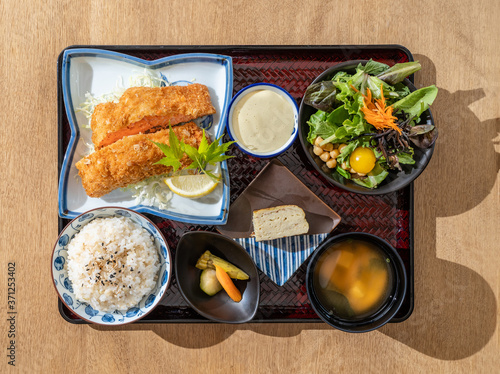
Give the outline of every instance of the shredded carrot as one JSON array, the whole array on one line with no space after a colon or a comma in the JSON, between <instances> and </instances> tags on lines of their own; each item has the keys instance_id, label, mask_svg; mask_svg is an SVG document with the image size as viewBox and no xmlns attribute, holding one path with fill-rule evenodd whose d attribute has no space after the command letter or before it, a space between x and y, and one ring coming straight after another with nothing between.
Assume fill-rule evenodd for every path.
<instances>
[{"instance_id":1,"label":"shredded carrot","mask_svg":"<svg viewBox=\"0 0 500 374\"><path fill-rule=\"evenodd\" d=\"M394 108L391 106L386 106L386 102L383 93L383 85L381 85L381 99L375 99L372 102L372 94L369 88L367 88L367 94L365 95L361 93L363 96L363 101L364 105L361 109L364 115L365 120L379 130L390 128L395 129L400 135L402 131L394 121L398 118L392 115ZM352 85L350 86L357 92L359 91Z\"/></svg>"}]
</instances>

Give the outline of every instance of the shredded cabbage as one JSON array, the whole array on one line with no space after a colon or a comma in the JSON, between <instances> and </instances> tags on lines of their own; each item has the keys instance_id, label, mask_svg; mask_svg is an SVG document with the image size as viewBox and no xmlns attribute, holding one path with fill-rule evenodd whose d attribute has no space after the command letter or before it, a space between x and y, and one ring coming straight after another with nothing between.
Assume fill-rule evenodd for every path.
<instances>
[{"instance_id":1,"label":"shredded cabbage","mask_svg":"<svg viewBox=\"0 0 500 374\"><path fill-rule=\"evenodd\" d=\"M130 191L135 199L135 203L150 206L154 206L164 210L168 209L168 203L173 198L173 194L164 182L165 175L160 175L151 177L137 183L127 186L124 190Z\"/></svg>"},{"instance_id":2,"label":"shredded cabbage","mask_svg":"<svg viewBox=\"0 0 500 374\"><path fill-rule=\"evenodd\" d=\"M90 128L90 121L94 110L97 105L102 103L109 102L117 102L125 90L124 88L116 87L112 93L105 94L98 96L93 96L89 91L85 95L86 100L77 108L77 112L82 112L88 120L88 123L81 125L85 128Z\"/></svg>"}]
</instances>

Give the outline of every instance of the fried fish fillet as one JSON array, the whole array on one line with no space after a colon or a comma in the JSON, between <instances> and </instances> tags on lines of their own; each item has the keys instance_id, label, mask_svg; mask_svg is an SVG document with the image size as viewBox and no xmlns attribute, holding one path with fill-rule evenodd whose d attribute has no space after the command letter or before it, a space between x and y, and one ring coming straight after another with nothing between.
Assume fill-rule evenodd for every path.
<instances>
[{"instance_id":1,"label":"fried fish fillet","mask_svg":"<svg viewBox=\"0 0 500 374\"><path fill-rule=\"evenodd\" d=\"M154 126L167 129L169 125L174 125L215 113L215 109L212 104L208 88L201 84L191 84L186 86L148 87L133 87L126 90L117 103L109 102L100 104L95 107L91 120L92 141L97 149L104 147L126 136L155 131L147 131L148 127Z\"/></svg>"},{"instance_id":2,"label":"fried fish fillet","mask_svg":"<svg viewBox=\"0 0 500 374\"><path fill-rule=\"evenodd\" d=\"M76 163L83 186L88 196L93 197L100 197L118 188L125 187L149 177L170 172L172 168L162 165L153 165L164 156L163 152L151 141L169 144L169 129L165 129L152 134L142 134L127 136L108 146L94 152ZM198 148L203 136L202 130L193 122L171 128L179 139L192 146ZM192 161L185 155L181 160L182 168L188 166Z\"/></svg>"}]
</instances>

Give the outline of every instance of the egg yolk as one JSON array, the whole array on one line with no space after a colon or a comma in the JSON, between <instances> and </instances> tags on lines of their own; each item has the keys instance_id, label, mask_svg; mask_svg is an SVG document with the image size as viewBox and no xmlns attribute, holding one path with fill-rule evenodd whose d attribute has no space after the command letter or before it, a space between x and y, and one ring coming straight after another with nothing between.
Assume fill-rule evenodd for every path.
<instances>
[{"instance_id":1,"label":"egg yolk","mask_svg":"<svg viewBox=\"0 0 500 374\"><path fill-rule=\"evenodd\" d=\"M376 160L375 154L372 149L365 147L358 147L351 153L350 158L350 166L358 173L366 174L370 172L374 168Z\"/></svg>"}]
</instances>

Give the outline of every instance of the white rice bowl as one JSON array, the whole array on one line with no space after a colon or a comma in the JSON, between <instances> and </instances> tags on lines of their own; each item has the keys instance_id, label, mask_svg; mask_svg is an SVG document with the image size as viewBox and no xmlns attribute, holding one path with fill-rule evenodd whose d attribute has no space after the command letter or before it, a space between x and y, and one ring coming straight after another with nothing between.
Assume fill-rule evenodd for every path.
<instances>
[{"instance_id":1,"label":"white rice bowl","mask_svg":"<svg viewBox=\"0 0 500 374\"><path fill-rule=\"evenodd\" d=\"M79 301L88 303L94 309L106 312L118 310L126 310L139 304L143 297L153 290L156 286L160 265L158 253L154 243L152 235L129 218L121 216L103 218L96 218L86 225L68 242L67 265L68 277L72 284L75 297Z\"/></svg>"}]
</instances>

